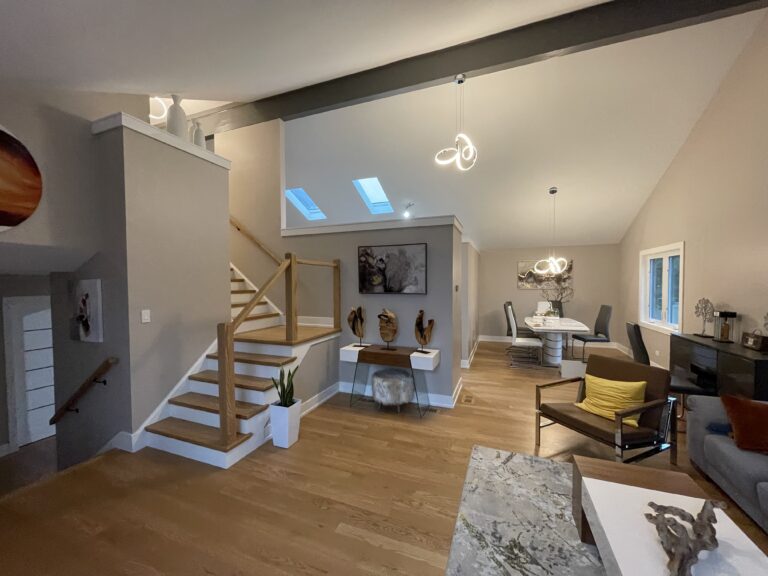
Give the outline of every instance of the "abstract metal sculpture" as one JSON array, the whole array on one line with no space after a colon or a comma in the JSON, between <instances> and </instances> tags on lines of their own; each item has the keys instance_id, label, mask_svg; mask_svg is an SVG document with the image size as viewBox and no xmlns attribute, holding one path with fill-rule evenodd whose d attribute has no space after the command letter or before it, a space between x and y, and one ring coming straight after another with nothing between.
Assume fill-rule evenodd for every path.
<instances>
[{"instance_id":1,"label":"abstract metal sculpture","mask_svg":"<svg viewBox=\"0 0 768 576\"><path fill-rule=\"evenodd\" d=\"M359 343L354 346L358 347L364 347L362 343L364 336L364 325L365 321L364 316L364 309L359 306L356 308L352 308L348 314L347 321L353 334L358 337Z\"/></svg>"},{"instance_id":2,"label":"abstract metal sculpture","mask_svg":"<svg viewBox=\"0 0 768 576\"><path fill-rule=\"evenodd\" d=\"M647 505L656 513L645 513L647 520L655 526L662 545L669 559L667 565L670 576L692 576L692 566L698 562L698 555L703 550L711 551L718 547L714 525L717 521L714 508L724 509L726 505L722 502L707 499L696 517L684 510L673 506L664 506L651 502ZM682 521L691 525L690 531ZM674 517L680 518L681 522Z\"/></svg>"},{"instance_id":3,"label":"abstract metal sculpture","mask_svg":"<svg viewBox=\"0 0 768 576\"><path fill-rule=\"evenodd\" d=\"M714 306L710 300L706 298L701 298L697 303L694 311L696 317L702 318L702 328L701 333L695 334L694 335L702 337L711 338L712 336L706 334L706 323L712 323L714 319Z\"/></svg>"},{"instance_id":4,"label":"abstract metal sculpture","mask_svg":"<svg viewBox=\"0 0 768 576\"><path fill-rule=\"evenodd\" d=\"M387 344L386 348L390 349L389 345L396 337L398 330L398 322L397 317L394 312L384 308L378 316L379 320L379 327L381 338Z\"/></svg>"},{"instance_id":5,"label":"abstract metal sculpture","mask_svg":"<svg viewBox=\"0 0 768 576\"><path fill-rule=\"evenodd\" d=\"M429 353L424 350L424 347L428 345L431 340L432 331L434 326L434 319L430 319L427 324L427 326L424 325L424 310L419 310L415 324L415 337L417 342L421 345L421 349L417 352L424 353Z\"/></svg>"}]
</instances>

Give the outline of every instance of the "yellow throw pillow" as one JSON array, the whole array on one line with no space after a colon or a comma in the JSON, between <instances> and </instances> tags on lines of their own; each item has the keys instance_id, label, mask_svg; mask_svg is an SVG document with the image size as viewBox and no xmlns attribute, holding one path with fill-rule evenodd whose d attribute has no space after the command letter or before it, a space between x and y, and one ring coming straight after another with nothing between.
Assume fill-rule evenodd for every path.
<instances>
[{"instance_id":1,"label":"yellow throw pillow","mask_svg":"<svg viewBox=\"0 0 768 576\"><path fill-rule=\"evenodd\" d=\"M626 382L609 380L587 374L585 378L586 386L586 393L584 401L574 405L586 411L611 420L615 419L615 412L642 404L645 397L646 382ZM634 427L638 427L639 414L634 414L623 419L624 424Z\"/></svg>"}]
</instances>

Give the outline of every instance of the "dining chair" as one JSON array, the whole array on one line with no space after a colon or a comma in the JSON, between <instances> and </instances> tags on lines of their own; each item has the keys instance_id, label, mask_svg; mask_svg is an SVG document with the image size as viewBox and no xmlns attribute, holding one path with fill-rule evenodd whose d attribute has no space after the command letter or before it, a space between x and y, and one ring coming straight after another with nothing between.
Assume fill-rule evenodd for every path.
<instances>
[{"instance_id":1,"label":"dining chair","mask_svg":"<svg viewBox=\"0 0 768 576\"><path fill-rule=\"evenodd\" d=\"M517 366L524 363L529 364L537 363L541 367L543 360L543 346L542 342L539 338L527 337L523 337L518 334L516 319L511 303L509 306L505 306L505 311L507 318L508 325L511 329L512 344L506 349L511 361L511 366Z\"/></svg>"},{"instance_id":2,"label":"dining chair","mask_svg":"<svg viewBox=\"0 0 768 576\"><path fill-rule=\"evenodd\" d=\"M516 317L514 311L513 306L511 301L506 301L503 306L504 314L505 318L507 322L507 336L512 338L513 334L512 328L510 322L510 315L507 311L508 307L512 312L512 316ZM535 333L528 326L524 325L516 325L517 331L517 335L524 337L536 337Z\"/></svg>"},{"instance_id":3,"label":"dining chair","mask_svg":"<svg viewBox=\"0 0 768 576\"><path fill-rule=\"evenodd\" d=\"M641 364L650 365L650 361L646 346L645 346L640 326L637 323L627 322L626 327L628 337L634 361Z\"/></svg>"},{"instance_id":4,"label":"dining chair","mask_svg":"<svg viewBox=\"0 0 768 576\"><path fill-rule=\"evenodd\" d=\"M582 362L586 362L585 353L587 344L591 343L610 342L609 327L612 311L612 306L603 304L600 308L595 324L593 334L573 334L573 341L577 340L582 342Z\"/></svg>"}]
</instances>

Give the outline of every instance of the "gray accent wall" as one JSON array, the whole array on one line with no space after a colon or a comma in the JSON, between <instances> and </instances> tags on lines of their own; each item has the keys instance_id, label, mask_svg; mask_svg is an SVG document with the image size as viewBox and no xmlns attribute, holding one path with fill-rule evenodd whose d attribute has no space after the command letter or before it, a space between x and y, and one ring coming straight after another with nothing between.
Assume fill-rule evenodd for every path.
<instances>
[{"instance_id":1,"label":"gray accent wall","mask_svg":"<svg viewBox=\"0 0 768 576\"><path fill-rule=\"evenodd\" d=\"M736 310L740 315L740 327L745 331L762 328L767 309L766 290L768 286L768 238L766 223L768 219L768 108L768 19L764 19L724 80L715 96L622 240L620 251L622 308L622 320L636 321L638 317L639 252L643 250L681 241L685 241L683 332L700 331L701 323L694 315L694 306L699 298L707 297L720 309ZM643 335L652 360L667 367L669 360L669 335L643 327Z\"/></svg>"},{"instance_id":2,"label":"gray accent wall","mask_svg":"<svg viewBox=\"0 0 768 576\"><path fill-rule=\"evenodd\" d=\"M436 325L431 346L440 349L442 357L439 369L428 377L431 393L451 396L460 376L461 316L460 292L455 289L461 284L461 236L453 225L349 232L288 237L281 237L282 143L283 129L281 121L273 121L216 135L216 153L232 161L230 180L230 206L233 214L250 231L281 255L290 251L304 258L328 260L338 258L342 260L342 316L344 321L351 307L362 305L367 313L366 340L379 343L377 314L386 306L398 315L400 326L395 344L416 346L413 324L419 309L424 309L427 318L434 318ZM428 243L428 295L362 295L358 293L357 264L357 246L364 245L418 243ZM332 316L332 286L330 269L300 267L299 284L299 313L303 316ZM237 232L232 230L232 262L259 286L277 266ZM279 283L268 295L280 307L284 306L283 284ZM352 365L342 364L339 369L341 381L352 381ZM343 320L342 346L352 342L354 338Z\"/></svg>"},{"instance_id":3,"label":"gray accent wall","mask_svg":"<svg viewBox=\"0 0 768 576\"><path fill-rule=\"evenodd\" d=\"M544 298L540 290L518 289L517 284L517 272L518 260L536 260L549 255L550 247L482 251L480 255L479 278L479 307L480 335L505 336L507 331L506 320L503 311L503 303L507 300L512 301L519 325L523 323L523 317L532 314L536 307L536 303ZM619 274L620 262L618 245L596 245L560 247L556 249L557 255L574 260L573 277L574 296L572 301L565 304L565 315L585 323L592 329L601 304L608 304L614 308L610 327L612 336L615 340L623 331L619 311Z\"/></svg>"}]
</instances>

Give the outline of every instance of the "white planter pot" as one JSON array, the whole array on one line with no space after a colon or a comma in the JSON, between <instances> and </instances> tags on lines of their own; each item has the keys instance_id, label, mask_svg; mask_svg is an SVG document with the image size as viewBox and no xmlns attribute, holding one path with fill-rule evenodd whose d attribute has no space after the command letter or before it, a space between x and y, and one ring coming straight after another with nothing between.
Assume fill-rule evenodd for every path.
<instances>
[{"instance_id":1,"label":"white planter pot","mask_svg":"<svg viewBox=\"0 0 768 576\"><path fill-rule=\"evenodd\" d=\"M293 405L287 408L273 404L269 406L269 411L273 444L278 447L284 448L288 448L298 440L301 414L301 400L297 399Z\"/></svg>"}]
</instances>

